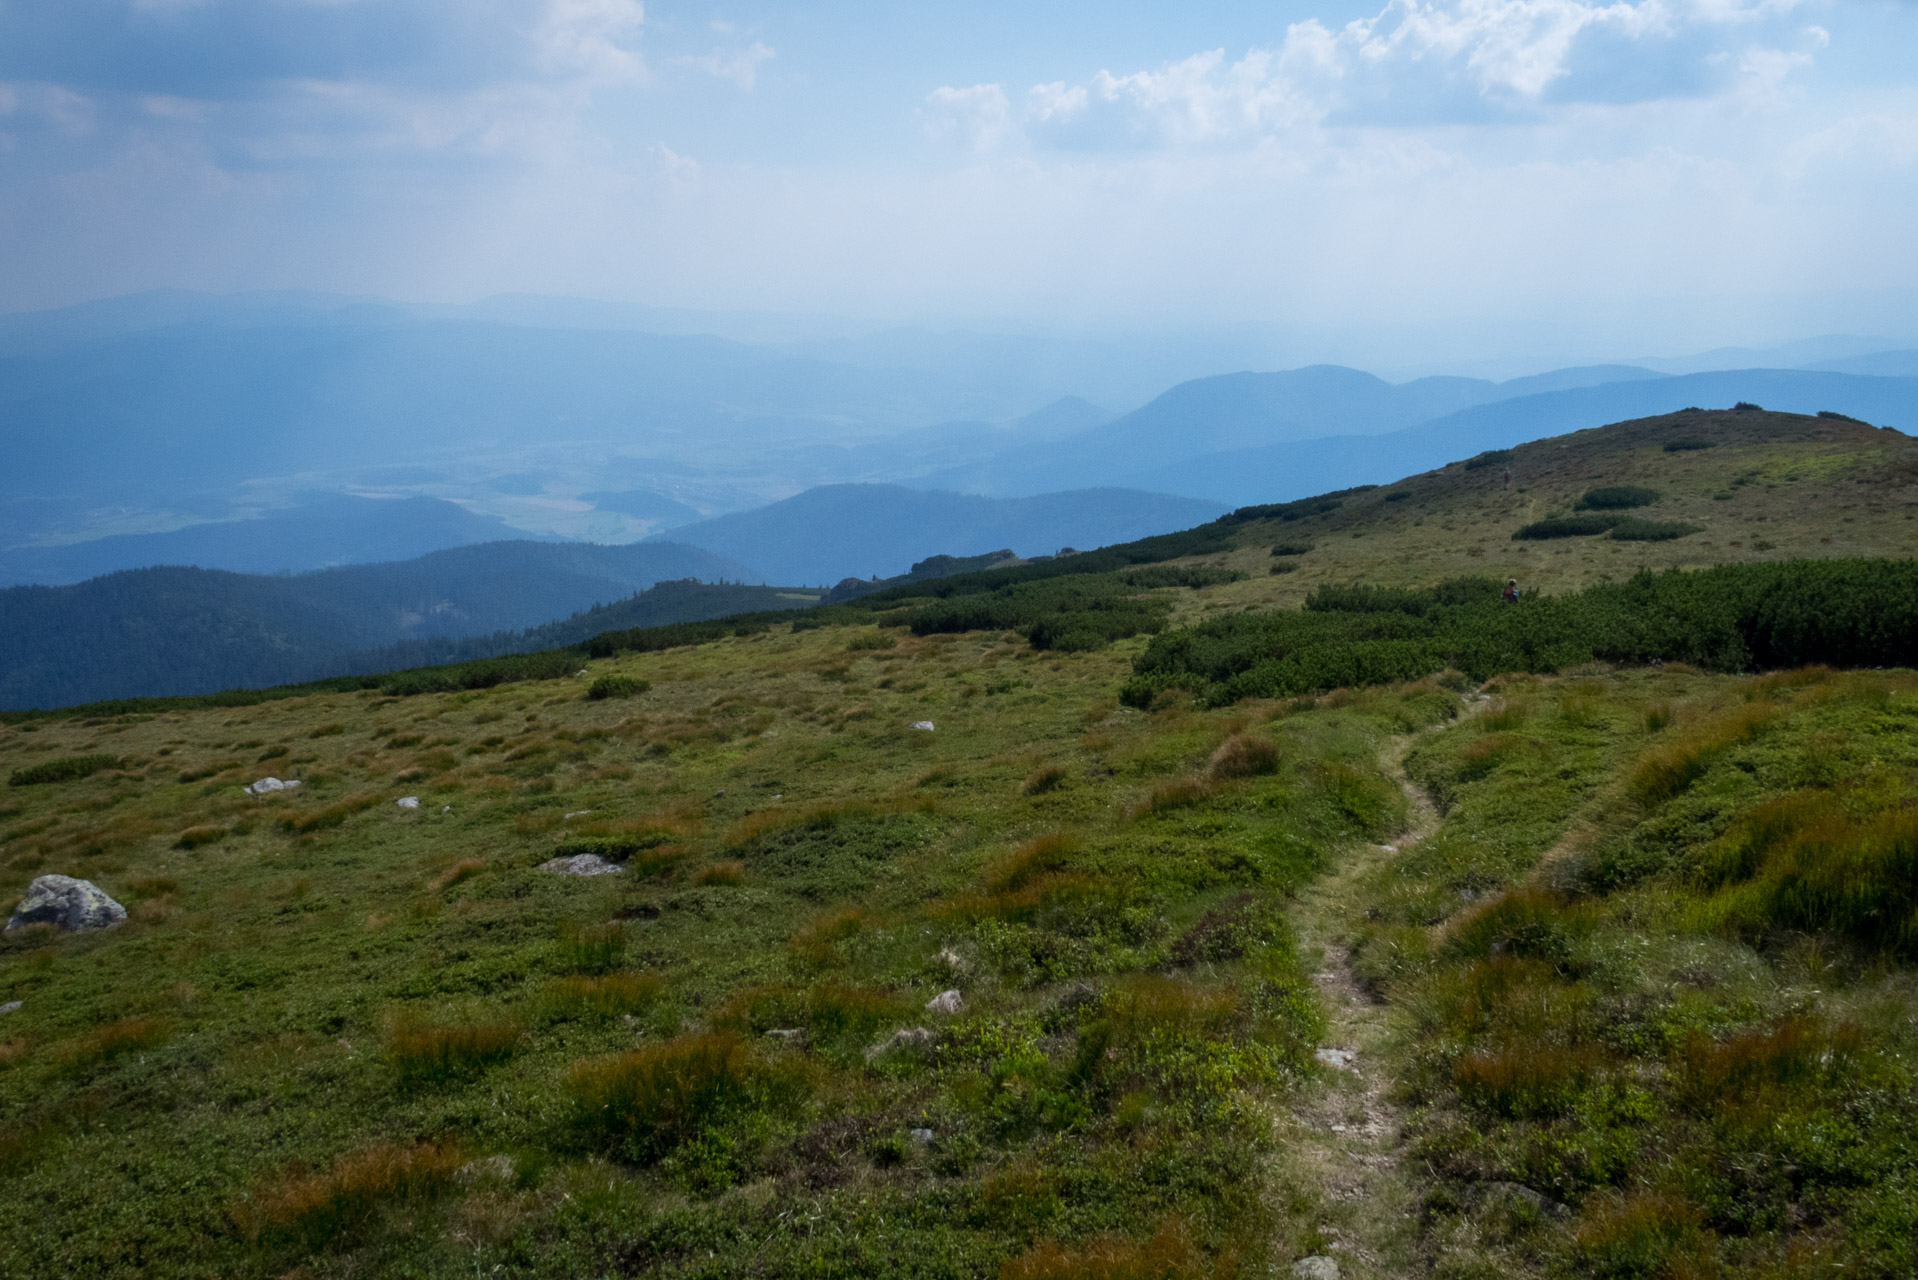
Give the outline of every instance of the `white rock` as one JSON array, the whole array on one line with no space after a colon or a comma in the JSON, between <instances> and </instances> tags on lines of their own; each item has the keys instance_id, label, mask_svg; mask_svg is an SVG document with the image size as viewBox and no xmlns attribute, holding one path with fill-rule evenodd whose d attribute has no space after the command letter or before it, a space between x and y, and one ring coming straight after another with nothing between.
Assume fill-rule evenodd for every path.
<instances>
[{"instance_id":1,"label":"white rock","mask_svg":"<svg viewBox=\"0 0 1918 1280\"><path fill-rule=\"evenodd\" d=\"M589 815L595 811L589 810L581 810L568 812L563 815L563 820L568 820Z\"/></svg>"},{"instance_id":2,"label":"white rock","mask_svg":"<svg viewBox=\"0 0 1918 1280\"><path fill-rule=\"evenodd\" d=\"M934 1131L928 1128L914 1128L909 1131L909 1136L914 1143L921 1145L931 1144L934 1137Z\"/></svg>"},{"instance_id":3,"label":"white rock","mask_svg":"<svg viewBox=\"0 0 1918 1280\"><path fill-rule=\"evenodd\" d=\"M441 813L446 814L452 812L452 806L448 804L442 807Z\"/></svg>"},{"instance_id":4,"label":"white rock","mask_svg":"<svg viewBox=\"0 0 1918 1280\"><path fill-rule=\"evenodd\" d=\"M1315 1050L1314 1057L1320 1062L1342 1070L1350 1070L1357 1056L1354 1051L1335 1048L1320 1048Z\"/></svg>"},{"instance_id":5,"label":"white rock","mask_svg":"<svg viewBox=\"0 0 1918 1280\"><path fill-rule=\"evenodd\" d=\"M922 1049L930 1045L936 1037L934 1032L924 1027L898 1030L886 1039L868 1048L865 1052L866 1060L872 1061L892 1051Z\"/></svg>"},{"instance_id":6,"label":"white rock","mask_svg":"<svg viewBox=\"0 0 1918 1280\"><path fill-rule=\"evenodd\" d=\"M268 776L257 781L245 789L257 795L297 788L303 784L298 780L289 780L283 781L274 777Z\"/></svg>"},{"instance_id":7,"label":"white rock","mask_svg":"<svg viewBox=\"0 0 1918 1280\"><path fill-rule=\"evenodd\" d=\"M397 806L409 810L417 810L420 806L420 799L416 796L409 796L400 798L396 802Z\"/></svg>"},{"instance_id":8,"label":"white rock","mask_svg":"<svg viewBox=\"0 0 1918 1280\"><path fill-rule=\"evenodd\" d=\"M1339 1280L1340 1270L1336 1261L1328 1256L1316 1255L1296 1260L1291 1266L1291 1275L1299 1280Z\"/></svg>"},{"instance_id":9,"label":"white rock","mask_svg":"<svg viewBox=\"0 0 1918 1280\"><path fill-rule=\"evenodd\" d=\"M52 874L38 877L31 883L6 926L7 933L33 924L51 923L71 932L86 931L116 926L127 918L125 908L91 882L62 875Z\"/></svg>"},{"instance_id":10,"label":"white rock","mask_svg":"<svg viewBox=\"0 0 1918 1280\"><path fill-rule=\"evenodd\" d=\"M935 731L935 723L929 720L921 720L913 722L909 725L910 729L930 732Z\"/></svg>"},{"instance_id":11,"label":"white rock","mask_svg":"<svg viewBox=\"0 0 1918 1280\"><path fill-rule=\"evenodd\" d=\"M0 1014L9 1013L19 1010L23 1005L23 1001L15 1000L0 1005Z\"/></svg>"},{"instance_id":12,"label":"white rock","mask_svg":"<svg viewBox=\"0 0 1918 1280\"><path fill-rule=\"evenodd\" d=\"M539 865L539 869L550 873L586 877L622 872L622 867L606 860L595 854L589 853L551 859Z\"/></svg>"},{"instance_id":13,"label":"white rock","mask_svg":"<svg viewBox=\"0 0 1918 1280\"><path fill-rule=\"evenodd\" d=\"M961 1008L962 1000L960 991L953 989L939 993L924 1006L927 1011L949 1014L957 1012Z\"/></svg>"}]
</instances>

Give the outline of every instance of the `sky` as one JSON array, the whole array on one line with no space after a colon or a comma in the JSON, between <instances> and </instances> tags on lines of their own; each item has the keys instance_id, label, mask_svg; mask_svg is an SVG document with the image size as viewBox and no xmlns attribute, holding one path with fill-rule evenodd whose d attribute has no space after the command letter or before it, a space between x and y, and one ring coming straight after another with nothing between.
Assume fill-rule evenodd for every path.
<instances>
[{"instance_id":1,"label":"sky","mask_svg":"<svg viewBox=\"0 0 1918 1280\"><path fill-rule=\"evenodd\" d=\"M1366 336L1373 351L1553 344L1599 355L1782 341L1828 332L1918 334L1918 4L1908 0L1336 0L1035 3L704 3L628 0L0 0L0 311L42 308L152 288L322 290L447 303L518 291L689 307L1062 332L1243 325Z\"/></svg>"}]
</instances>

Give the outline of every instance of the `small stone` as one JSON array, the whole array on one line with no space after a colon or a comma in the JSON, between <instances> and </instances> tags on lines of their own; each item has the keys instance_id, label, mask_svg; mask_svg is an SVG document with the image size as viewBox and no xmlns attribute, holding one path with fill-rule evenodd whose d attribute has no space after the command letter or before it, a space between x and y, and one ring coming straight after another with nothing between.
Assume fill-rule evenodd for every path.
<instances>
[{"instance_id":1,"label":"small stone","mask_svg":"<svg viewBox=\"0 0 1918 1280\"><path fill-rule=\"evenodd\" d=\"M927 1011L948 1014L956 1013L960 1009L962 1002L961 993L956 989L940 992L924 1006Z\"/></svg>"},{"instance_id":2,"label":"small stone","mask_svg":"<svg viewBox=\"0 0 1918 1280\"><path fill-rule=\"evenodd\" d=\"M913 722L909 725L909 729L914 730L931 732L935 731L935 723L929 720L922 720Z\"/></svg>"},{"instance_id":3,"label":"small stone","mask_svg":"<svg viewBox=\"0 0 1918 1280\"><path fill-rule=\"evenodd\" d=\"M70 932L88 931L116 926L127 918L124 907L91 882L57 874L39 876L31 883L6 926L7 933L34 924L53 923Z\"/></svg>"},{"instance_id":4,"label":"small stone","mask_svg":"<svg viewBox=\"0 0 1918 1280\"><path fill-rule=\"evenodd\" d=\"M1351 1070L1357 1055L1354 1051L1334 1048L1322 1047L1314 1051L1314 1056L1317 1061L1342 1070Z\"/></svg>"},{"instance_id":5,"label":"small stone","mask_svg":"<svg viewBox=\"0 0 1918 1280\"><path fill-rule=\"evenodd\" d=\"M23 1005L23 1001L15 1000L0 1005L0 1014L9 1013L19 1010Z\"/></svg>"},{"instance_id":6,"label":"small stone","mask_svg":"<svg viewBox=\"0 0 1918 1280\"><path fill-rule=\"evenodd\" d=\"M1481 1184L1481 1195L1486 1199L1504 1199L1515 1200L1528 1206L1542 1217L1557 1221L1563 1221L1571 1216L1570 1207L1522 1184L1508 1181L1493 1181Z\"/></svg>"},{"instance_id":7,"label":"small stone","mask_svg":"<svg viewBox=\"0 0 1918 1280\"><path fill-rule=\"evenodd\" d=\"M452 806L448 804L442 807L441 813L446 814L452 812Z\"/></svg>"},{"instance_id":8,"label":"small stone","mask_svg":"<svg viewBox=\"0 0 1918 1280\"><path fill-rule=\"evenodd\" d=\"M930 1144L934 1138L934 1131L928 1128L913 1128L909 1132L910 1139L916 1144L923 1145Z\"/></svg>"},{"instance_id":9,"label":"small stone","mask_svg":"<svg viewBox=\"0 0 1918 1280\"><path fill-rule=\"evenodd\" d=\"M1299 1280L1339 1280L1340 1270L1336 1261L1328 1256L1316 1255L1295 1260L1291 1268L1291 1275Z\"/></svg>"},{"instance_id":10,"label":"small stone","mask_svg":"<svg viewBox=\"0 0 1918 1280\"><path fill-rule=\"evenodd\" d=\"M403 809L412 810L417 810L420 806L420 799L416 796L407 796L401 798L396 801L397 806Z\"/></svg>"},{"instance_id":11,"label":"small stone","mask_svg":"<svg viewBox=\"0 0 1918 1280\"><path fill-rule=\"evenodd\" d=\"M303 784L298 780L289 780L283 781L275 777L269 776L258 780L244 789L256 795L262 795L279 791L298 788Z\"/></svg>"},{"instance_id":12,"label":"small stone","mask_svg":"<svg viewBox=\"0 0 1918 1280\"><path fill-rule=\"evenodd\" d=\"M898 1030L885 1040L870 1047L865 1051L866 1061L872 1061L889 1053L901 1050L915 1050L927 1048L936 1039L934 1031L923 1027Z\"/></svg>"},{"instance_id":13,"label":"small stone","mask_svg":"<svg viewBox=\"0 0 1918 1280\"><path fill-rule=\"evenodd\" d=\"M606 860L595 854L588 853L564 857L557 857L539 865L539 869L550 873L586 877L622 872L622 867Z\"/></svg>"},{"instance_id":14,"label":"small stone","mask_svg":"<svg viewBox=\"0 0 1918 1280\"><path fill-rule=\"evenodd\" d=\"M595 811L588 809L568 812L563 815L563 820L570 820L589 815Z\"/></svg>"}]
</instances>

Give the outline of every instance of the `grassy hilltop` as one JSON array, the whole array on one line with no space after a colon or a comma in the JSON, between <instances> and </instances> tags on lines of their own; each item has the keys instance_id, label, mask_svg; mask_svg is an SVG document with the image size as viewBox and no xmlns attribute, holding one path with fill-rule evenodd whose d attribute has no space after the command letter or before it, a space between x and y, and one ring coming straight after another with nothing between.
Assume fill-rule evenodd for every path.
<instances>
[{"instance_id":1,"label":"grassy hilltop","mask_svg":"<svg viewBox=\"0 0 1918 1280\"><path fill-rule=\"evenodd\" d=\"M1882 657L1911 652L1918 460L1909 438L1849 422L1749 412L1678 415L1550 440L1367 491L1265 509L1124 550L927 583L800 615L620 636L508 667L235 699L164 702L0 721L0 889L52 871L92 879L130 909L119 929L66 937L35 926L1 944L0 1093L0 1275L1258 1277L1323 1254L1350 1276L1896 1276L1918 1269L1918 879L1918 675ZM1381 659L1343 687L1233 699L1230 673L1308 672L1296 628L1328 627ZM1513 541L1521 526L1590 512L1699 529L1653 542L1602 533ZM1846 644L1876 669L1747 671L1763 644L1813 655ZM624 870L584 879L538 870L549 858L595 852ZM1626 580L1639 569L1749 563L1748 576ZM1616 604L1633 590L1674 610L1641 635ZM1509 575L1548 594L1501 611L1478 598ZM1642 506L1575 509L1594 489L1656 489ZM240 788L267 773L304 785L258 798ZM1511 652L1527 670L1439 669ZM1758 561L1854 557L1775 573Z\"/></svg>"}]
</instances>

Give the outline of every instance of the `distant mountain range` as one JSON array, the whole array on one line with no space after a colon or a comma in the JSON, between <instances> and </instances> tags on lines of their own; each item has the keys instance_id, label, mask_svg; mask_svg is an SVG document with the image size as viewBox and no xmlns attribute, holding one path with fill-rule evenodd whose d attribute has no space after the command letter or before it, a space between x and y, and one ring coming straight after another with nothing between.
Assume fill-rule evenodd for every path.
<instances>
[{"instance_id":1,"label":"distant mountain range","mask_svg":"<svg viewBox=\"0 0 1918 1280\"><path fill-rule=\"evenodd\" d=\"M122 570L164 565L189 566L243 573L298 572L339 565L409 559L438 550L524 537L498 519L473 514L453 503L425 497L374 499L320 493L297 507L242 520L208 522L164 533L114 536L60 546L25 546L0 552L0 586L34 583L52 585L73 583Z\"/></svg>"},{"instance_id":2,"label":"distant mountain range","mask_svg":"<svg viewBox=\"0 0 1918 1280\"><path fill-rule=\"evenodd\" d=\"M1093 489L1006 499L869 484L822 486L766 507L681 526L673 531L673 539L753 566L765 581L830 586L847 577L889 577L907 572L914 562L936 554L969 556L1008 547L1023 556L1050 554L1065 546L1087 549L1186 527L1213 519L1227 509L1222 503L1126 489Z\"/></svg>"},{"instance_id":3,"label":"distant mountain range","mask_svg":"<svg viewBox=\"0 0 1918 1280\"><path fill-rule=\"evenodd\" d=\"M511 541L456 548L405 561L282 576L249 575L195 568L149 568L120 572L63 587L26 586L0 590L0 708L59 705L112 697L194 692L289 682L353 669L353 655L410 641L479 636L540 626L600 603L623 600L662 581L691 577L737 580L750 574L744 566L693 546L656 542L617 547Z\"/></svg>"},{"instance_id":4,"label":"distant mountain range","mask_svg":"<svg viewBox=\"0 0 1918 1280\"><path fill-rule=\"evenodd\" d=\"M1748 370L1620 382L1522 397L1473 407L1400 431L1368 437L1329 437L1200 455L1137 474L1170 491L1212 495L1234 505L1284 500L1362 483L1379 483L1484 451L1623 420L1649 417L1689 407L1727 408L1742 400L1794 413L1839 412L1877 425L1918 426L1918 379L1785 370Z\"/></svg>"}]
</instances>

